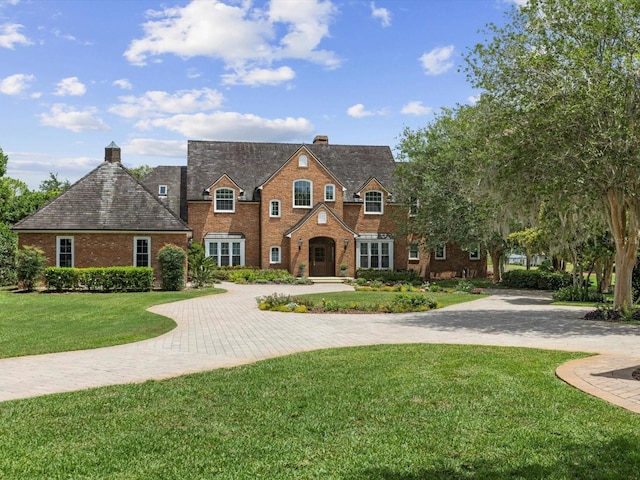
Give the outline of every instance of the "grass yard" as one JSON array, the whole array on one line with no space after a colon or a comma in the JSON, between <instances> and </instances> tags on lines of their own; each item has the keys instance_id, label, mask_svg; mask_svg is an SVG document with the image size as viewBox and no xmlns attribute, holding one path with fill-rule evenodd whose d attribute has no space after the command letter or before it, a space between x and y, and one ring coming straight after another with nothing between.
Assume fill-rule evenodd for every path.
<instances>
[{"instance_id":1,"label":"grass yard","mask_svg":"<svg viewBox=\"0 0 640 480\"><path fill-rule=\"evenodd\" d=\"M358 302L362 304L377 304L392 300L399 292L373 291L344 291L339 292L297 295L297 297L306 298L319 302L323 299L330 300L340 303L347 303ZM486 297L486 294L447 293L435 292L426 292L417 294L421 295L425 295L436 300L441 307L467 302ZM405 292L410 295L416 294Z\"/></svg>"},{"instance_id":2,"label":"grass yard","mask_svg":"<svg viewBox=\"0 0 640 480\"><path fill-rule=\"evenodd\" d=\"M0 475L4 480L33 478L60 479L288 479L412 480L425 479L632 479L640 477L640 417L569 387L553 375L557 365L582 354L526 349L468 346L422 345L393 345L316 351L269 360L250 365L167 380L0 403Z\"/></svg>"},{"instance_id":3,"label":"grass yard","mask_svg":"<svg viewBox=\"0 0 640 480\"><path fill-rule=\"evenodd\" d=\"M187 290L179 292L106 293L14 293L5 289L0 291L0 358L94 348L139 341L165 333L176 326L173 320L145 311L149 306L221 292L221 289L210 288L199 290Z\"/></svg>"}]
</instances>

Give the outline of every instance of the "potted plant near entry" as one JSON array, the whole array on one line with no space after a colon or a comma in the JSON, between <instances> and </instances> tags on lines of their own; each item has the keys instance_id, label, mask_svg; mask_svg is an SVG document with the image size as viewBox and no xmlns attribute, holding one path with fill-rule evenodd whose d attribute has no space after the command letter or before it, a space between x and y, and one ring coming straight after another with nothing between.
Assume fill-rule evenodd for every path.
<instances>
[{"instance_id":1,"label":"potted plant near entry","mask_svg":"<svg viewBox=\"0 0 640 480\"><path fill-rule=\"evenodd\" d=\"M340 274L342 277L346 277L348 266L348 265L344 262L339 265L340 270Z\"/></svg>"},{"instance_id":2,"label":"potted plant near entry","mask_svg":"<svg viewBox=\"0 0 640 480\"><path fill-rule=\"evenodd\" d=\"M306 263L304 262L300 262L298 265L298 276L300 277L304 277L306 267Z\"/></svg>"}]
</instances>

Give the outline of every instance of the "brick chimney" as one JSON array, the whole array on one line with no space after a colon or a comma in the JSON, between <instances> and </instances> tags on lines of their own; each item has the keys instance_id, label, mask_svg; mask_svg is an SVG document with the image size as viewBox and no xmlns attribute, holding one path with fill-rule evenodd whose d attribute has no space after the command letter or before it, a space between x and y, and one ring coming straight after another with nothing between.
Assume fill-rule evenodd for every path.
<instances>
[{"instance_id":1,"label":"brick chimney","mask_svg":"<svg viewBox=\"0 0 640 480\"><path fill-rule=\"evenodd\" d=\"M313 141L313 144L329 144L329 141L328 136L324 135L316 135Z\"/></svg>"},{"instance_id":2,"label":"brick chimney","mask_svg":"<svg viewBox=\"0 0 640 480\"><path fill-rule=\"evenodd\" d=\"M121 149L112 141L105 149L105 161L112 163L121 163Z\"/></svg>"}]
</instances>

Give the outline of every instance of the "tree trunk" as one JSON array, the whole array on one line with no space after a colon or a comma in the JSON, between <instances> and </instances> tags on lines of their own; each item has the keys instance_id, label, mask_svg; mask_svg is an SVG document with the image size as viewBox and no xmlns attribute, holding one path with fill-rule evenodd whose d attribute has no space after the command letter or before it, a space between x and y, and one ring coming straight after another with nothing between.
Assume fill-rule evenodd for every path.
<instances>
[{"instance_id":1,"label":"tree trunk","mask_svg":"<svg viewBox=\"0 0 640 480\"><path fill-rule=\"evenodd\" d=\"M632 273L636 262L638 246L640 211L637 200L624 196L623 192L610 190L607 194L605 203L608 215L608 220L615 243L616 250L615 257L615 264L616 280L614 290L614 308L626 311L630 310L633 302L632 289Z\"/></svg>"},{"instance_id":2,"label":"tree trunk","mask_svg":"<svg viewBox=\"0 0 640 480\"><path fill-rule=\"evenodd\" d=\"M500 283L502 278L502 265L501 261L504 253L504 248L502 246L495 248L491 248L489 251L491 258L493 266L493 274L492 283L496 284Z\"/></svg>"}]
</instances>

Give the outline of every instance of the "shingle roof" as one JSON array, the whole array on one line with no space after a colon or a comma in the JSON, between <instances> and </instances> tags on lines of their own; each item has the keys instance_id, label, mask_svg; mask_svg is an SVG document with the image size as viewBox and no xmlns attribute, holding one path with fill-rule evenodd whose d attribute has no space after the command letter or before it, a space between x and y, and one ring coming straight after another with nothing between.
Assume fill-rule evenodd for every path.
<instances>
[{"instance_id":1,"label":"shingle roof","mask_svg":"<svg viewBox=\"0 0 640 480\"><path fill-rule=\"evenodd\" d=\"M373 175L388 189L392 190L395 163L390 148L385 146L337 145L329 144L301 144L203 141L188 141L188 181L187 200L202 199L203 190L209 187L214 180L226 173L244 189L248 198L252 199L252 193L293 155L303 145L346 187L345 200L351 201L354 193Z\"/></svg>"},{"instance_id":2,"label":"shingle roof","mask_svg":"<svg viewBox=\"0 0 640 480\"><path fill-rule=\"evenodd\" d=\"M13 228L17 230L98 230L136 231L188 231L192 229L141 184L120 164L105 161L59 196L31 215L18 222Z\"/></svg>"},{"instance_id":3,"label":"shingle roof","mask_svg":"<svg viewBox=\"0 0 640 480\"><path fill-rule=\"evenodd\" d=\"M167 207L180 216L180 218L186 221L187 215L186 188L187 166L158 166L148 173L140 182L163 203ZM167 195L163 197L158 196L158 185L165 185L167 188Z\"/></svg>"}]
</instances>

